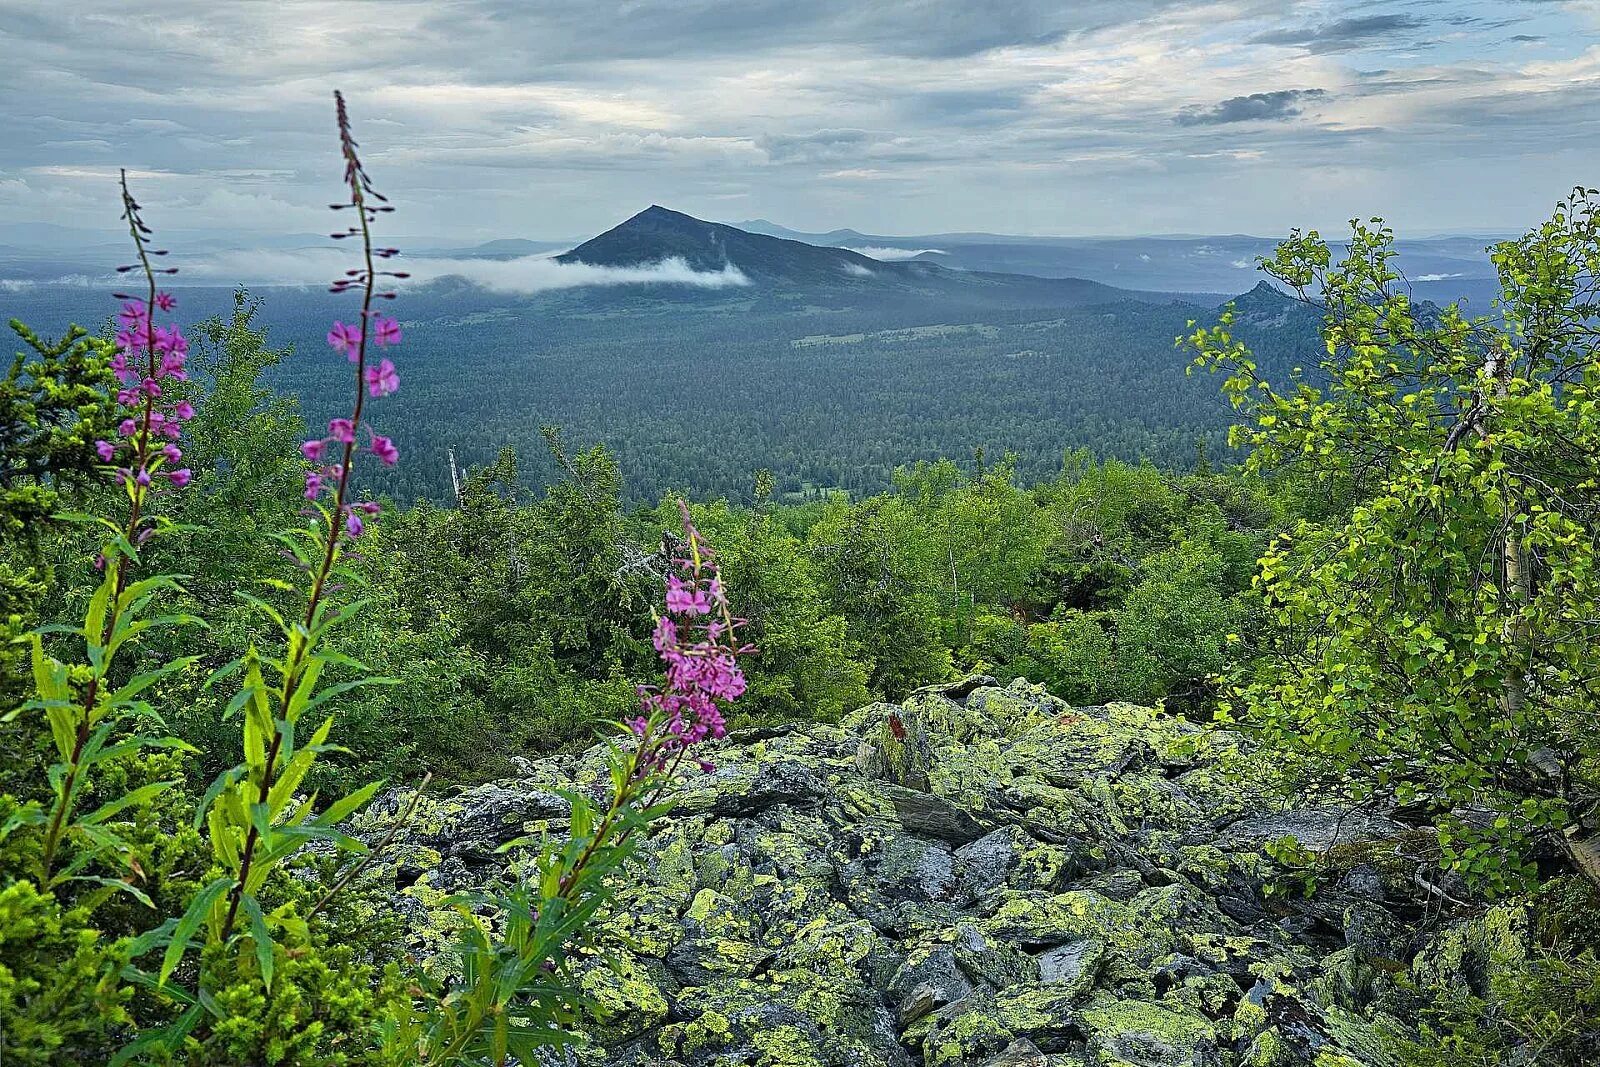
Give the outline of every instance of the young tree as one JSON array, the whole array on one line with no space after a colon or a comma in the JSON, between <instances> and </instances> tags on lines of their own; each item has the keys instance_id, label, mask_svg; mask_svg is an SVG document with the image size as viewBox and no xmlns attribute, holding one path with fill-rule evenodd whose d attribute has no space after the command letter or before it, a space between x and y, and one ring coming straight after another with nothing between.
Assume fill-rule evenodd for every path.
<instances>
[{"instance_id":1,"label":"young tree","mask_svg":"<svg viewBox=\"0 0 1600 1067\"><path fill-rule=\"evenodd\" d=\"M1599 792L1594 725L1600 706L1600 360L1600 203L1594 190L1578 189L1539 229L1491 249L1502 289L1497 316L1477 318L1412 302L1395 264L1392 232L1380 222L1354 225L1349 255L1337 266L1317 232L1292 234L1265 269L1325 311L1325 386L1295 379L1285 387L1262 380L1248 350L1231 336L1231 315L1189 337L1200 365L1226 372L1224 390L1243 417L1232 440L1250 449L1249 468L1291 475L1332 503L1326 519L1302 521L1267 550L1257 579L1273 624L1235 691L1237 708L1268 737L1366 794L1386 796L1429 814L1439 830L1444 864L1501 889L1526 875L1534 841L1555 841L1593 878L1600 881L1600 856L1585 838Z\"/></svg>"},{"instance_id":2,"label":"young tree","mask_svg":"<svg viewBox=\"0 0 1600 1067\"><path fill-rule=\"evenodd\" d=\"M940 591L945 580L944 560L939 558L908 503L892 496L877 496L854 505L833 503L809 532L806 545L827 601L827 610L846 619L850 656L869 667L871 689L882 696L900 696L914 687L942 680L951 670L950 652L940 634Z\"/></svg>"},{"instance_id":3,"label":"young tree","mask_svg":"<svg viewBox=\"0 0 1600 1067\"><path fill-rule=\"evenodd\" d=\"M92 479L100 461L95 451L95 439L108 434L116 413L106 394L114 387L109 344L74 325L59 341L46 341L17 320L9 324L29 350L17 353L0 384L0 717L12 710L23 697L20 681L24 673L22 648L14 640L36 620L35 613L48 585L49 568L40 535L63 502L63 493Z\"/></svg>"}]
</instances>

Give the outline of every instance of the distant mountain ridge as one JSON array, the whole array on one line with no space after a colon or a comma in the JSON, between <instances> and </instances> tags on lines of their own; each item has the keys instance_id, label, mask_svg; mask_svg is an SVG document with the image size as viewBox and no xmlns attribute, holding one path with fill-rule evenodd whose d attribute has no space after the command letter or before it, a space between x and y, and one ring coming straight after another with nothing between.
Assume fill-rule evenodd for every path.
<instances>
[{"instance_id":1,"label":"distant mountain ridge","mask_svg":"<svg viewBox=\"0 0 1600 1067\"><path fill-rule=\"evenodd\" d=\"M960 306L999 307L1064 307L1132 300L1149 303L1169 303L1180 294L1123 289L1077 277L1047 277L999 272L955 270L927 260L881 261L847 248L814 244L745 230L733 225L704 221L656 204L557 258L560 263L622 268L646 266L674 258L701 272L739 271L757 287L794 294L825 294L835 301L883 298L928 299Z\"/></svg>"},{"instance_id":2,"label":"distant mountain ridge","mask_svg":"<svg viewBox=\"0 0 1600 1067\"><path fill-rule=\"evenodd\" d=\"M1190 293L1241 292L1258 277L1257 262L1272 256L1280 238L1245 234L1169 234L1126 237L1086 236L1075 237L958 232L888 235L839 228L822 234L799 231L762 219L735 224L751 231L801 242L846 247L875 254L880 249L899 249L901 262L936 262L948 268L1053 278L1083 278L1126 289ZM1415 295L1441 305L1465 297L1476 312L1487 311L1497 288L1495 270L1484 250L1496 237L1458 234L1399 239L1397 265L1405 273ZM1327 232L1335 255L1342 255L1345 247L1337 230Z\"/></svg>"}]
</instances>

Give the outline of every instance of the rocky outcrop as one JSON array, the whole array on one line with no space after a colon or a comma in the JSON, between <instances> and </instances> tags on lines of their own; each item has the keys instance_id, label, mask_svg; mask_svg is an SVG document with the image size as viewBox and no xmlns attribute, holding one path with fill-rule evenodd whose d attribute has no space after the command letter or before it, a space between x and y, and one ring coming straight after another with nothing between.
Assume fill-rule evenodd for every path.
<instances>
[{"instance_id":1,"label":"rocky outcrop","mask_svg":"<svg viewBox=\"0 0 1600 1067\"><path fill-rule=\"evenodd\" d=\"M618 887L602 950L584 968L583 987L602 1010L578 1059L599 1064L899 1067L954 1065L1201 1067L1384 1064L1382 1030L1399 1027L1392 976L1413 965L1438 969L1469 949L1423 949L1406 917L1419 891L1402 865L1387 862L1409 830L1374 813L1282 809L1257 784L1267 779L1235 736L1134 705L1074 708L1021 681L1003 688L982 680L861 709L839 725L805 724L732 736L714 750L715 771L690 780L675 811L642 846L631 881ZM438 950L447 894L483 885L502 873L498 845L522 833L562 832L567 809L557 790L603 791L606 778L600 752L520 763L522 776L421 805L390 873L423 956ZM1288 835L1336 862L1313 900L1266 892L1285 873L1263 854L1264 843ZM367 816L376 828L394 803Z\"/></svg>"}]
</instances>

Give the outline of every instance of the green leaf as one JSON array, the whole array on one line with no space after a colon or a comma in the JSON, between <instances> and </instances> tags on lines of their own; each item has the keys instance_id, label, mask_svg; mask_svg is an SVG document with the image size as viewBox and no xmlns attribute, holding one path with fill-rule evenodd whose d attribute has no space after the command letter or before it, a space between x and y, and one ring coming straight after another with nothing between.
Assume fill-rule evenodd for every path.
<instances>
[{"instance_id":1,"label":"green leaf","mask_svg":"<svg viewBox=\"0 0 1600 1067\"><path fill-rule=\"evenodd\" d=\"M209 691L215 684L228 678L239 671L245 662L245 657L241 656L235 658L228 663L212 672L202 686L202 691Z\"/></svg>"},{"instance_id":2,"label":"green leaf","mask_svg":"<svg viewBox=\"0 0 1600 1067\"><path fill-rule=\"evenodd\" d=\"M4 841L10 834L21 827L43 825L46 820L44 815L37 803L31 802L12 812L0 826L0 843Z\"/></svg>"},{"instance_id":3,"label":"green leaf","mask_svg":"<svg viewBox=\"0 0 1600 1067\"><path fill-rule=\"evenodd\" d=\"M79 820L81 825L97 825L104 822L131 806L142 805L177 783L175 779L151 783L137 788L102 805L94 811Z\"/></svg>"},{"instance_id":4,"label":"green leaf","mask_svg":"<svg viewBox=\"0 0 1600 1067\"><path fill-rule=\"evenodd\" d=\"M77 881L98 884L117 891L127 893L147 907L154 910L156 906L146 893L131 883L124 880L98 876L81 875L66 879L70 881Z\"/></svg>"},{"instance_id":5,"label":"green leaf","mask_svg":"<svg viewBox=\"0 0 1600 1067\"><path fill-rule=\"evenodd\" d=\"M252 941L254 942L255 954L262 976L264 984L270 994L274 967L273 941L269 933L259 904L253 894L245 893L240 900L249 920Z\"/></svg>"},{"instance_id":6,"label":"green leaf","mask_svg":"<svg viewBox=\"0 0 1600 1067\"><path fill-rule=\"evenodd\" d=\"M186 669L199 660L199 656L188 656L173 660L155 669L137 675L111 695L109 699L113 705L127 702L156 682L169 675Z\"/></svg>"},{"instance_id":7,"label":"green leaf","mask_svg":"<svg viewBox=\"0 0 1600 1067\"><path fill-rule=\"evenodd\" d=\"M367 803L382 785L382 781L375 781L364 786L331 805L314 820L318 824L327 826L336 825Z\"/></svg>"},{"instance_id":8,"label":"green leaf","mask_svg":"<svg viewBox=\"0 0 1600 1067\"><path fill-rule=\"evenodd\" d=\"M191 1005L179 1018L163 1027L146 1031L114 1055L107 1063L107 1067L122 1067L136 1059L158 1049L169 1053L175 1051L194 1028L204 1013L202 1005L196 1003ZM171 992L172 987L162 987L166 991Z\"/></svg>"},{"instance_id":9,"label":"green leaf","mask_svg":"<svg viewBox=\"0 0 1600 1067\"><path fill-rule=\"evenodd\" d=\"M206 918L215 902L227 891L234 881L231 877L223 876L216 879L195 894L188 908L172 930L171 939L164 954L157 981L163 987L187 950L192 936Z\"/></svg>"},{"instance_id":10,"label":"green leaf","mask_svg":"<svg viewBox=\"0 0 1600 1067\"><path fill-rule=\"evenodd\" d=\"M277 610L260 598L240 590L234 590L234 595L240 599L251 605L264 614L276 624L281 632L287 634L290 628L282 616Z\"/></svg>"},{"instance_id":11,"label":"green leaf","mask_svg":"<svg viewBox=\"0 0 1600 1067\"><path fill-rule=\"evenodd\" d=\"M201 828L207 812L218 795L225 789L241 779L246 772L244 765L236 765L220 773L213 781L197 806L193 825L197 831Z\"/></svg>"}]
</instances>

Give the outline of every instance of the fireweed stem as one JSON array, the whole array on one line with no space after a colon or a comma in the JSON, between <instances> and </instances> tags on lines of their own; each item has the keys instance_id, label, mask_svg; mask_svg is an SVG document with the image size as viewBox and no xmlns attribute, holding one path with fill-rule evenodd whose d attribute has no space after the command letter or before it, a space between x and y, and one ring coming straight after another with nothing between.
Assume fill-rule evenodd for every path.
<instances>
[{"instance_id":1,"label":"fireweed stem","mask_svg":"<svg viewBox=\"0 0 1600 1067\"><path fill-rule=\"evenodd\" d=\"M334 92L352 205L359 215L365 273L360 317L361 327L355 363L354 393L349 440L345 441L335 487L333 506L327 515L327 530L321 562L311 584L300 632L290 634L279 706L286 709L303 679L303 671L312 646L310 632L339 552L347 494L356 453L366 394L363 388L369 339L373 333L372 306L376 281L370 210L367 205L355 143L351 137L342 93ZM247 833L238 877L230 894L229 906L221 934L226 942L235 924L259 840L259 831L253 824ZM284 732L275 720L273 737L267 754L259 790L259 803L266 804L274 782L276 765L284 740Z\"/></svg>"},{"instance_id":2,"label":"fireweed stem","mask_svg":"<svg viewBox=\"0 0 1600 1067\"><path fill-rule=\"evenodd\" d=\"M74 792L82 769L79 761L90 736L93 711L99 696L100 677L110 666L103 662L100 671L85 686L74 744L60 792L54 807L42 845L41 868L44 882L49 881ZM144 322L145 346L148 362L148 378L156 379L159 369L155 339L154 313L156 309L157 282L139 222L138 208L130 193L125 169L121 171L119 181L124 212L147 285ZM129 466L130 507L123 533L129 547L135 549L147 486L131 474L146 469L149 456L149 438L155 399L153 391L145 391L133 459ZM121 614L121 601L132 560L116 550L104 564L112 570L112 591L99 641L104 648L116 630Z\"/></svg>"}]
</instances>

